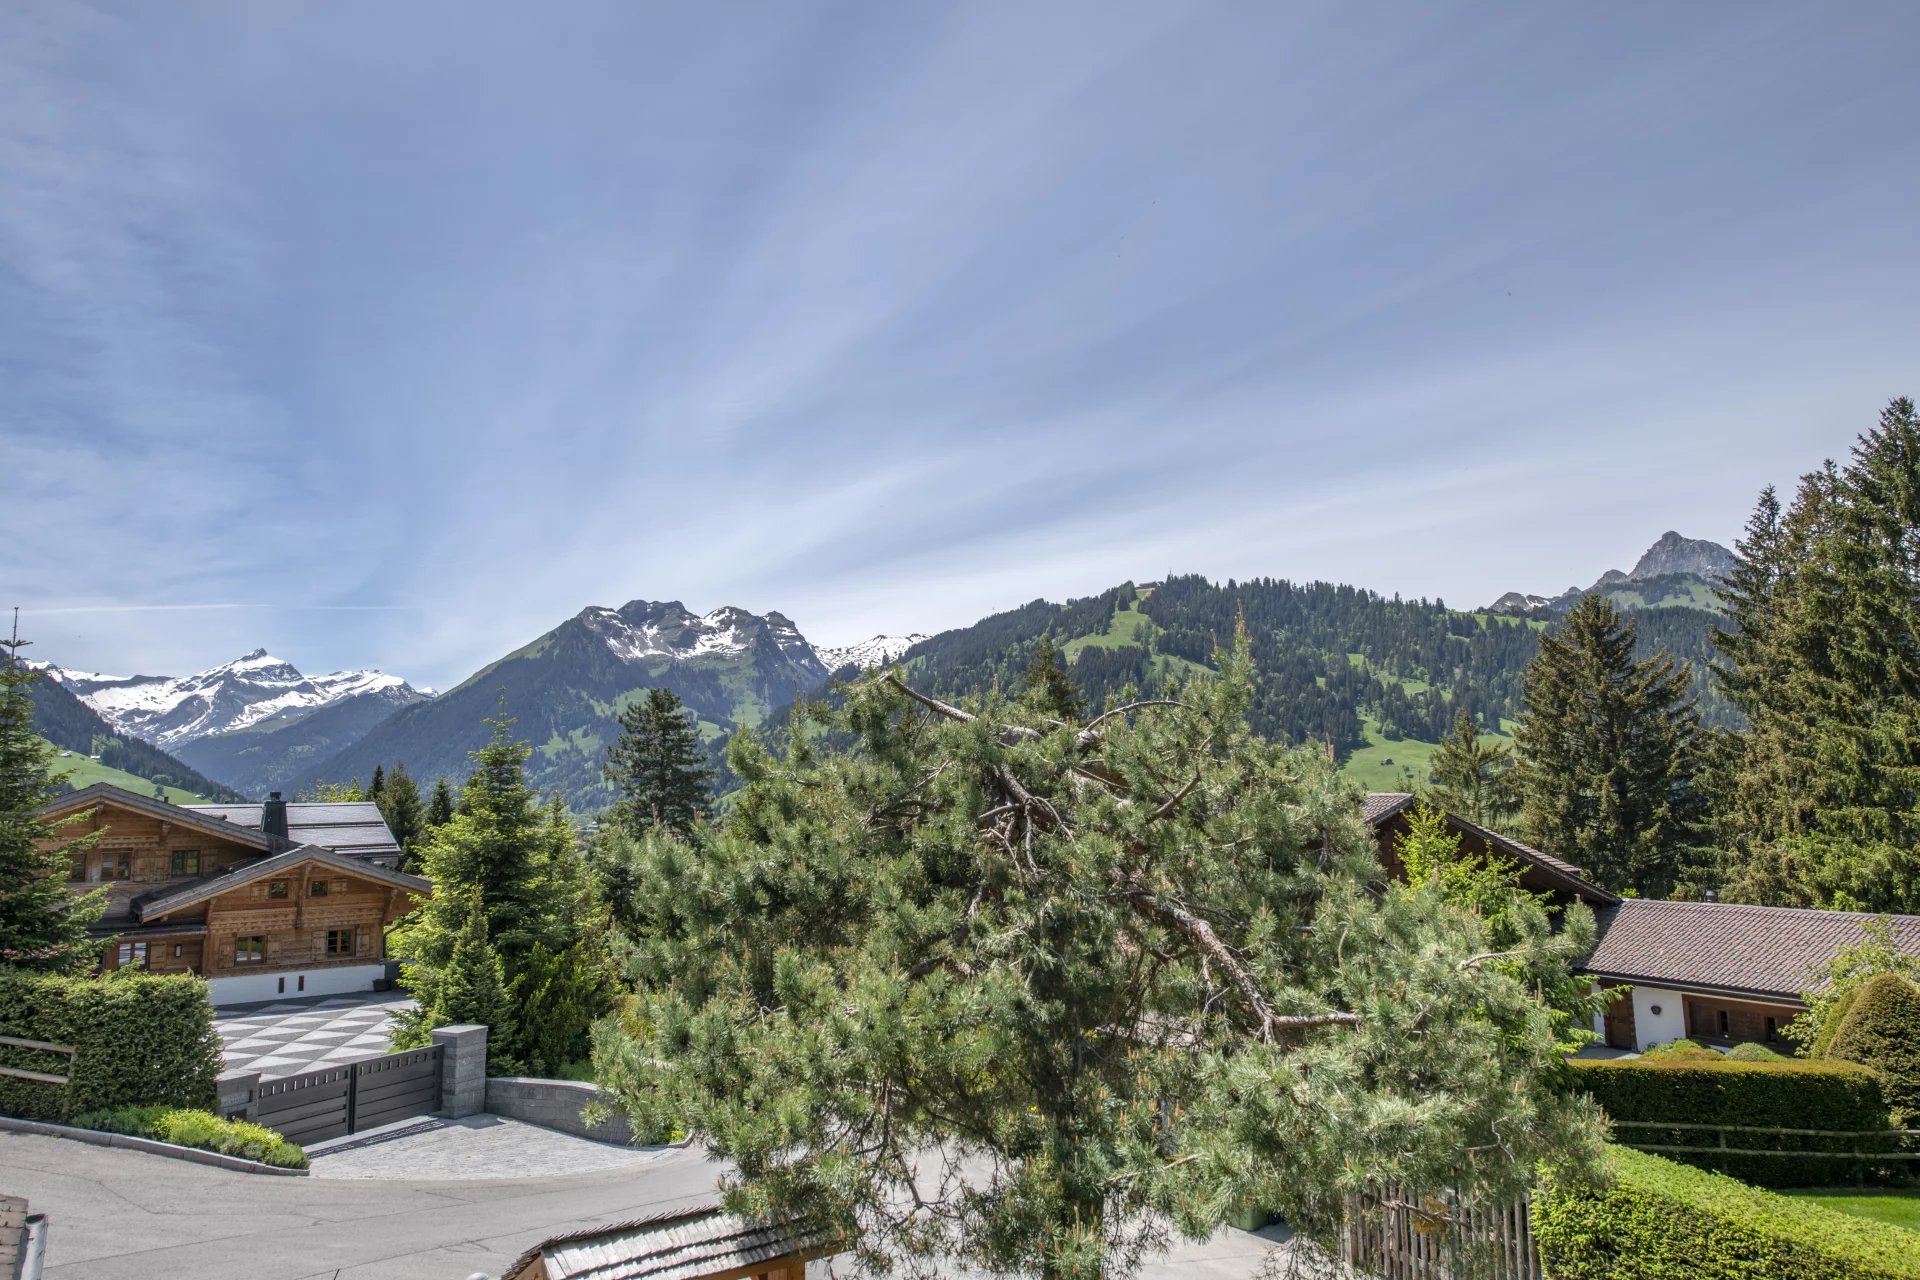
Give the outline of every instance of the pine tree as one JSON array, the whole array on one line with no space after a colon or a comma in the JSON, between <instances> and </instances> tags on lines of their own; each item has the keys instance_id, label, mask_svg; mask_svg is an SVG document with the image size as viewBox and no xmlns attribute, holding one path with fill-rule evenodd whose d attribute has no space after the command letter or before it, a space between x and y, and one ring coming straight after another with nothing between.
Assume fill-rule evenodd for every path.
<instances>
[{"instance_id":1,"label":"pine tree","mask_svg":"<svg viewBox=\"0 0 1920 1280\"><path fill-rule=\"evenodd\" d=\"M376 764L372 774L370 785L367 789L368 798L378 801L381 796L385 782L385 778L383 766Z\"/></svg>"},{"instance_id":2,"label":"pine tree","mask_svg":"<svg viewBox=\"0 0 1920 1280\"><path fill-rule=\"evenodd\" d=\"M448 960L433 986L428 1010L430 1026L481 1025L488 1027L488 1067L492 1074L512 1074L518 1063L512 1048L516 1040L517 1025L514 1006L508 994L501 958L489 941L485 910L478 892L468 894L457 932L452 936Z\"/></svg>"},{"instance_id":3,"label":"pine tree","mask_svg":"<svg viewBox=\"0 0 1920 1280\"><path fill-rule=\"evenodd\" d=\"M1763 496L1738 550L1739 564L1727 594L1733 625L1718 634L1721 684L1749 724L1727 802L1734 834L1727 851L1730 891L1750 901L1877 910L1920 911L1920 666L1920 420L1910 399L1890 403L1876 428L1860 437L1844 467L1830 463L1804 478L1785 513L1770 489Z\"/></svg>"},{"instance_id":4,"label":"pine tree","mask_svg":"<svg viewBox=\"0 0 1920 1280\"><path fill-rule=\"evenodd\" d=\"M11 640L0 641L6 653L0 659L0 964L42 972L75 974L92 968L108 940L89 938L88 928L100 919L106 906L105 889L78 898L66 887L71 860L83 853L98 836L63 837L63 829L85 818L84 814L53 822L41 818L39 808L59 794L62 786L53 774L54 748L34 732L31 686L40 674L29 669L19 651L29 643L19 639L17 611Z\"/></svg>"},{"instance_id":5,"label":"pine tree","mask_svg":"<svg viewBox=\"0 0 1920 1280\"><path fill-rule=\"evenodd\" d=\"M1038 639L1023 678L1023 695L1045 715L1063 723L1077 723L1084 715L1084 699L1074 684L1050 635L1043 634Z\"/></svg>"},{"instance_id":6,"label":"pine tree","mask_svg":"<svg viewBox=\"0 0 1920 1280\"><path fill-rule=\"evenodd\" d=\"M1696 782L1698 721L1689 668L1663 653L1641 661L1634 660L1635 625L1601 595L1586 595L1569 614L1562 630L1541 636L1539 652L1524 676L1525 713L1516 733L1526 838L1546 851L1582 866L1590 877L1609 888L1662 897L1695 875L1706 799Z\"/></svg>"},{"instance_id":7,"label":"pine tree","mask_svg":"<svg viewBox=\"0 0 1920 1280\"><path fill-rule=\"evenodd\" d=\"M1442 742L1431 758L1431 785L1426 794L1434 806L1485 827L1496 827L1519 810L1518 778L1514 771L1511 750L1502 743L1483 744L1471 715L1463 709L1458 713L1452 733Z\"/></svg>"},{"instance_id":8,"label":"pine tree","mask_svg":"<svg viewBox=\"0 0 1920 1280\"><path fill-rule=\"evenodd\" d=\"M391 775L383 778L377 769L376 778L384 783L375 794L375 802L402 852L401 869L411 871L418 862L418 845L427 830L427 814L416 783L407 772L403 763L397 763Z\"/></svg>"},{"instance_id":9,"label":"pine tree","mask_svg":"<svg viewBox=\"0 0 1920 1280\"><path fill-rule=\"evenodd\" d=\"M657 824L686 836L711 802L712 775L688 714L672 690L656 687L622 711L619 718L621 735L609 749L604 775L619 788L618 820L635 832Z\"/></svg>"},{"instance_id":10,"label":"pine tree","mask_svg":"<svg viewBox=\"0 0 1920 1280\"><path fill-rule=\"evenodd\" d=\"M1127 1275L1171 1227L1204 1237L1228 1204L1260 1203L1323 1242L1340 1229L1344 1193L1394 1183L1414 1197L1456 1187L1468 1201L1502 1203L1530 1179L1536 1160L1593 1160L1600 1130L1590 1102L1563 1088L1551 1012L1528 983L1503 968L1483 924L1426 886L1377 888L1379 861L1348 788L1324 754L1259 743L1245 722L1255 683L1244 637L1212 677L1187 680L1170 700L1090 724L1036 725L1032 704L987 697L956 708L883 672L850 686L844 708L812 707L778 759L748 733L735 737L729 765L745 781L725 824L698 826L690 843L661 830L647 846L661 861L637 876L674 892L637 895L631 1013L595 1033L595 1076L646 1131L681 1126L739 1171L730 1205L749 1214L804 1212L840 1226L874 1260L950 1258L985 1273L1081 1280ZM1543 926L1526 943L1540 965L1564 968L1594 937L1592 914L1576 906L1558 933ZM915 1180L941 1150L965 1159L965 1178Z\"/></svg>"},{"instance_id":11,"label":"pine tree","mask_svg":"<svg viewBox=\"0 0 1920 1280\"><path fill-rule=\"evenodd\" d=\"M425 817L425 828L429 832L449 823L455 814L456 808L451 789L444 777L436 780L432 790Z\"/></svg>"}]
</instances>

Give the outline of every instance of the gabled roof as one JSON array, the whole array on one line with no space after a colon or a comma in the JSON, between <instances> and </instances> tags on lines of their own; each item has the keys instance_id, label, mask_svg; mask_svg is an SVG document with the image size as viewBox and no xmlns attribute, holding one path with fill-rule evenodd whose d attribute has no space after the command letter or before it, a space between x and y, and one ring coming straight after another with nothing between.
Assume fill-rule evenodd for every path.
<instances>
[{"instance_id":1,"label":"gabled roof","mask_svg":"<svg viewBox=\"0 0 1920 1280\"><path fill-rule=\"evenodd\" d=\"M141 920L156 917L264 878L280 875L306 862L316 862L355 876L402 889L422 898L431 895L431 882L423 878L396 871L365 860L317 846L303 844L259 860L216 871L186 883L168 887L134 899L130 905Z\"/></svg>"},{"instance_id":2,"label":"gabled roof","mask_svg":"<svg viewBox=\"0 0 1920 1280\"><path fill-rule=\"evenodd\" d=\"M1813 985L1816 969L1845 945L1863 939L1863 926L1877 918L1871 914L1722 903L1625 899L1599 912L1600 935L1595 950L1581 962L1585 971L1603 978L1775 997L1797 1002L1800 992ZM1920 957L1920 915L1888 916L1895 940L1910 953Z\"/></svg>"},{"instance_id":3,"label":"gabled roof","mask_svg":"<svg viewBox=\"0 0 1920 1280\"><path fill-rule=\"evenodd\" d=\"M816 1224L761 1224L749 1222L711 1203L645 1218L556 1236L524 1252L503 1274L503 1280L513 1280L538 1260L548 1280L695 1280L699 1277L734 1276L762 1264L797 1255L816 1257L837 1247L830 1232Z\"/></svg>"},{"instance_id":4,"label":"gabled roof","mask_svg":"<svg viewBox=\"0 0 1920 1280\"><path fill-rule=\"evenodd\" d=\"M263 831L221 820L218 815L140 795L117 786L102 782L55 798L40 808L41 816L47 816L103 805L109 805L135 811L162 821L192 828L267 851L287 847L288 842L269 836Z\"/></svg>"},{"instance_id":5,"label":"gabled roof","mask_svg":"<svg viewBox=\"0 0 1920 1280\"><path fill-rule=\"evenodd\" d=\"M314 802L294 801L285 806L290 839L294 843L315 844L360 857L399 858L401 851L375 801ZM237 826L259 829L263 824L264 805L257 803L180 806L200 814L215 817Z\"/></svg>"},{"instance_id":6,"label":"gabled roof","mask_svg":"<svg viewBox=\"0 0 1920 1280\"><path fill-rule=\"evenodd\" d=\"M1473 836L1517 861L1537 869L1551 883L1580 897L1604 904L1621 901L1617 895L1587 880L1581 867L1449 812L1443 813L1453 830ZM1419 798L1409 793L1369 793L1363 798L1362 815L1368 826L1374 828L1414 806Z\"/></svg>"}]
</instances>

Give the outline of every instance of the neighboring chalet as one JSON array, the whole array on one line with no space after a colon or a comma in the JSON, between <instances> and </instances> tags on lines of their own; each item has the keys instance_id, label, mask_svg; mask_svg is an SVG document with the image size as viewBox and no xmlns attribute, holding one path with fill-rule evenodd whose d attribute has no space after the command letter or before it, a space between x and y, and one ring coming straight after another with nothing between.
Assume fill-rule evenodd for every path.
<instances>
[{"instance_id":1,"label":"neighboring chalet","mask_svg":"<svg viewBox=\"0 0 1920 1280\"><path fill-rule=\"evenodd\" d=\"M51 819L87 812L90 816L60 832L62 839L93 830L101 837L72 860L67 882L77 893L107 887L110 903L95 932L116 939L102 959L106 970L133 967L204 975L216 1004L371 990L386 980L385 929L431 892L430 882L394 869L401 851L371 803L285 803L277 793L259 805L180 806L101 783L51 800L40 812Z\"/></svg>"},{"instance_id":2,"label":"neighboring chalet","mask_svg":"<svg viewBox=\"0 0 1920 1280\"><path fill-rule=\"evenodd\" d=\"M1846 944L1861 941L1870 915L1833 911L1623 898L1587 881L1579 867L1450 814L1447 820L1468 852L1501 854L1522 865L1521 884L1563 905L1579 899L1595 909L1600 939L1580 969L1605 985L1631 987L1593 1028L1610 1048L1637 1051L1684 1037L1723 1048L1751 1040L1792 1051L1783 1029L1807 1007L1799 994L1813 985L1821 966ZM1363 815L1379 842L1382 865L1393 877L1402 874L1395 846L1417 797L1402 793L1375 793L1365 797ZM1890 916L1894 937L1911 953L1920 957L1920 916Z\"/></svg>"},{"instance_id":3,"label":"neighboring chalet","mask_svg":"<svg viewBox=\"0 0 1920 1280\"><path fill-rule=\"evenodd\" d=\"M657 1215L653 1217L556 1236L528 1250L502 1273L506 1280L804 1280L807 1261L838 1251L829 1233L817 1227L758 1224L744 1220L711 1204Z\"/></svg>"}]
</instances>

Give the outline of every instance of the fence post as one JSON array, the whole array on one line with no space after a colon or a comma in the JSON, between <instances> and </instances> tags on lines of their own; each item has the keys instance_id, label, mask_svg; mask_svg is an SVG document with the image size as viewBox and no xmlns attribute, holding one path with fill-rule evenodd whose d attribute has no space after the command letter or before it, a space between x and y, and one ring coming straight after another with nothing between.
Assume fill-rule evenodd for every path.
<instances>
[{"instance_id":1,"label":"fence post","mask_svg":"<svg viewBox=\"0 0 1920 1280\"><path fill-rule=\"evenodd\" d=\"M455 1025L435 1029L431 1034L432 1043L441 1047L440 1065L441 1114L450 1118L459 1118L480 1113L485 1110L487 1042L488 1028L483 1025Z\"/></svg>"},{"instance_id":2,"label":"fence post","mask_svg":"<svg viewBox=\"0 0 1920 1280\"><path fill-rule=\"evenodd\" d=\"M257 1089L262 1073L255 1071L226 1071L217 1076L217 1113L225 1119L255 1122L258 1110Z\"/></svg>"}]
</instances>

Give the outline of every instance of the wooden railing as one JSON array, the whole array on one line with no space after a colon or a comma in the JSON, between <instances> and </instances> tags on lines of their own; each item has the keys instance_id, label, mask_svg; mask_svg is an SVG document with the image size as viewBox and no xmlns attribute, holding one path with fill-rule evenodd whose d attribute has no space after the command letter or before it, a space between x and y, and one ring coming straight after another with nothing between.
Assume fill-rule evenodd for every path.
<instances>
[{"instance_id":1,"label":"wooden railing","mask_svg":"<svg viewBox=\"0 0 1920 1280\"><path fill-rule=\"evenodd\" d=\"M71 1073L71 1060L77 1050L73 1047L42 1041L5 1036L0 1036L0 1046L23 1048L49 1053L64 1054L69 1058L68 1072ZM24 1079L36 1082L64 1086L69 1083L69 1076L4 1066L0 1066L0 1075Z\"/></svg>"},{"instance_id":2,"label":"wooden railing","mask_svg":"<svg viewBox=\"0 0 1920 1280\"><path fill-rule=\"evenodd\" d=\"M1341 1238L1341 1260L1359 1274L1401 1280L1543 1280L1544 1273L1530 1232L1530 1202L1525 1197L1503 1207L1474 1209L1462 1207L1453 1193L1416 1200L1397 1188L1376 1197L1350 1197L1347 1204L1347 1223Z\"/></svg>"},{"instance_id":3,"label":"wooden railing","mask_svg":"<svg viewBox=\"0 0 1920 1280\"><path fill-rule=\"evenodd\" d=\"M1619 1144L1650 1153L1669 1153L1830 1158L1866 1160L1920 1160L1920 1150L1843 1151L1796 1148L1761 1148L1728 1146L1728 1133L1853 1139L1878 1138L1897 1141L1908 1138L1920 1138L1920 1130L1887 1129L1844 1131L1661 1121L1629 1121L1613 1120L1615 1130L1638 1129L1715 1132L1720 1136L1718 1145L1704 1146L1641 1143L1622 1138Z\"/></svg>"}]
</instances>

